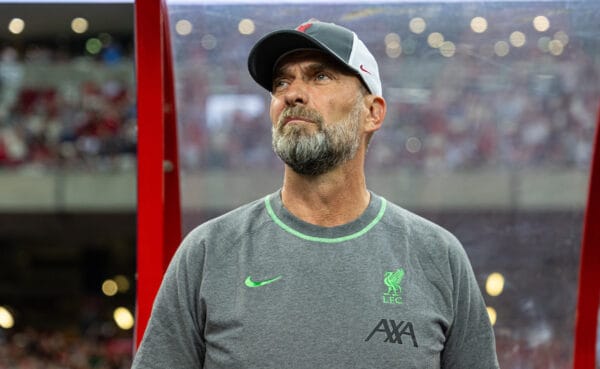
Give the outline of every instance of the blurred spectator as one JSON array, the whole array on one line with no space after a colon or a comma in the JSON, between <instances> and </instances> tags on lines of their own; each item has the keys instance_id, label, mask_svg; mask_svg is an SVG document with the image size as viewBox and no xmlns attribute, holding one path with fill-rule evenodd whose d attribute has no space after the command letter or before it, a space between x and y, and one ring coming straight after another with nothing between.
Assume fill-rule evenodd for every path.
<instances>
[{"instance_id":1,"label":"blurred spectator","mask_svg":"<svg viewBox=\"0 0 600 369\"><path fill-rule=\"evenodd\" d=\"M9 109L13 106L17 97L17 94L21 86L23 75L22 65L18 61L18 56L16 50L11 47L5 47L0 53L0 119L5 119L9 113Z\"/></svg>"}]
</instances>

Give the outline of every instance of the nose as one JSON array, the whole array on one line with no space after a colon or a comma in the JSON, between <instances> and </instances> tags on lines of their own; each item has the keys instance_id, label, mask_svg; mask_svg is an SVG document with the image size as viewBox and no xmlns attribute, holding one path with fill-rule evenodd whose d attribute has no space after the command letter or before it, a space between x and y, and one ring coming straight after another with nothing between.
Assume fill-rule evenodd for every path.
<instances>
[{"instance_id":1,"label":"nose","mask_svg":"<svg viewBox=\"0 0 600 369\"><path fill-rule=\"evenodd\" d=\"M308 101L308 95L305 84L300 80L294 80L288 87L285 92L285 97L284 95L286 105L291 106L302 105L306 105Z\"/></svg>"}]
</instances>

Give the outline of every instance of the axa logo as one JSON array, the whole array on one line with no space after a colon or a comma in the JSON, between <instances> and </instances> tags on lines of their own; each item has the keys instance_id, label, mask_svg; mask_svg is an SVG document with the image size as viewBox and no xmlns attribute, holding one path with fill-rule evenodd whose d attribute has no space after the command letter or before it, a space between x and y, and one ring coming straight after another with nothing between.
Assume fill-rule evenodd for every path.
<instances>
[{"instance_id":1,"label":"axa logo","mask_svg":"<svg viewBox=\"0 0 600 369\"><path fill-rule=\"evenodd\" d=\"M404 344L407 342L411 343L415 347L419 347L412 322L406 321L401 321L397 322L391 319L381 319L364 341L369 341L374 337L379 339L384 338L382 342Z\"/></svg>"},{"instance_id":2,"label":"axa logo","mask_svg":"<svg viewBox=\"0 0 600 369\"><path fill-rule=\"evenodd\" d=\"M385 272L384 277L384 283L387 287L387 291L383 293L383 302L389 304L402 304L402 300L401 291L402 293L401 283L404 277L405 273L404 269L400 268L395 271L391 271Z\"/></svg>"}]
</instances>

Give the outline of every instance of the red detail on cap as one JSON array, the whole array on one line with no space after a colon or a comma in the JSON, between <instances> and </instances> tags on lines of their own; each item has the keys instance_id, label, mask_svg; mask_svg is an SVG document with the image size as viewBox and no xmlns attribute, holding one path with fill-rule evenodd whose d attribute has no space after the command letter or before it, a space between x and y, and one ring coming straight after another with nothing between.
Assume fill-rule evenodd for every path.
<instances>
[{"instance_id":1,"label":"red detail on cap","mask_svg":"<svg viewBox=\"0 0 600 369\"><path fill-rule=\"evenodd\" d=\"M306 30L310 28L313 24L311 23L306 23L297 27L296 30L304 33Z\"/></svg>"},{"instance_id":2,"label":"red detail on cap","mask_svg":"<svg viewBox=\"0 0 600 369\"><path fill-rule=\"evenodd\" d=\"M363 64L362 63L359 67L361 71L365 72L366 73L371 74L371 72L370 72L365 68Z\"/></svg>"}]
</instances>

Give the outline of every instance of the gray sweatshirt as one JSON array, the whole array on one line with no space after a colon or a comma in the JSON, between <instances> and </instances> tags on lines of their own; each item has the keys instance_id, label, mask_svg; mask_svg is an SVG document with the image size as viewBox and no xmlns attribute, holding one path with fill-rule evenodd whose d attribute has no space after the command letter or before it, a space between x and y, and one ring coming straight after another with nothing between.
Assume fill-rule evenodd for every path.
<instances>
[{"instance_id":1,"label":"gray sweatshirt","mask_svg":"<svg viewBox=\"0 0 600 369\"><path fill-rule=\"evenodd\" d=\"M331 368L384 369L399 368L489 369L498 368L494 338L484 302L465 252L458 240L444 229L374 194L368 207L358 219L342 226L324 228L304 222L285 210L278 192L198 226L185 238L172 260L157 296L144 338L135 356L133 368L179 369L203 368L302 369Z\"/></svg>"}]
</instances>

